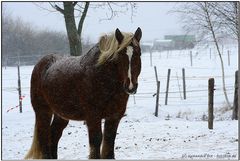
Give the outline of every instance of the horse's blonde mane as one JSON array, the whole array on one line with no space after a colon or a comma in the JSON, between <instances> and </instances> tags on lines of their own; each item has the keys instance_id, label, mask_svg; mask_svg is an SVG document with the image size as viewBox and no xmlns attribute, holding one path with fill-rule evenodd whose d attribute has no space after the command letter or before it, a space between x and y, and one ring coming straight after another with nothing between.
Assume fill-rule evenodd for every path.
<instances>
[{"instance_id":1,"label":"horse's blonde mane","mask_svg":"<svg viewBox=\"0 0 240 161\"><path fill-rule=\"evenodd\" d=\"M118 44L118 42L116 38L114 33L108 34L104 34L104 35L100 37L99 44L100 51L101 53L98 60L97 64L99 65L103 64L112 57L111 60L113 60L117 58L118 52L122 50L124 48L130 44L134 36L132 33L128 33L122 32L122 34L124 37L124 38L121 44Z\"/></svg>"}]
</instances>

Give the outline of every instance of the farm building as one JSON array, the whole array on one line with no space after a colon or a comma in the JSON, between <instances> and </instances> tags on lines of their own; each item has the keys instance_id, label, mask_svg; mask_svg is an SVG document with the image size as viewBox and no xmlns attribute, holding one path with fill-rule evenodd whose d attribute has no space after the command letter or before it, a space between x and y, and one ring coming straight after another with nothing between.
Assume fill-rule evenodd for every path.
<instances>
[{"instance_id":1,"label":"farm building","mask_svg":"<svg viewBox=\"0 0 240 161\"><path fill-rule=\"evenodd\" d=\"M190 49L194 48L196 42L195 35L165 35L164 38L166 40L171 40L173 44L172 46L173 48L171 49Z\"/></svg>"},{"instance_id":2,"label":"farm building","mask_svg":"<svg viewBox=\"0 0 240 161\"><path fill-rule=\"evenodd\" d=\"M191 49L194 48L196 42L195 35L166 35L165 34L164 39L156 39L153 41L153 45L151 49L157 51L175 50L187 49ZM150 47L149 45L148 47ZM145 49L145 46L144 47Z\"/></svg>"},{"instance_id":3,"label":"farm building","mask_svg":"<svg viewBox=\"0 0 240 161\"><path fill-rule=\"evenodd\" d=\"M153 48L151 49L158 51L171 50L173 47L173 41L171 40L162 40L156 39L153 44Z\"/></svg>"}]
</instances>

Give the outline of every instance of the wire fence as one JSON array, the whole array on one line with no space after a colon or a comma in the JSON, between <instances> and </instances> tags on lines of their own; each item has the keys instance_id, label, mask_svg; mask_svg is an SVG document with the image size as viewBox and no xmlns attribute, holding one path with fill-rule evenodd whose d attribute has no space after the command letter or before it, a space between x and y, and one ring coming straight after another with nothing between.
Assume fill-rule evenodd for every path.
<instances>
[{"instance_id":1,"label":"wire fence","mask_svg":"<svg viewBox=\"0 0 240 161\"><path fill-rule=\"evenodd\" d=\"M191 99L192 100L196 98L199 100L200 99L205 99L206 101L204 104L202 100L200 102L198 101L194 101L194 103L186 102L185 101L184 106L193 106L206 105L207 103L208 96L207 91L208 93L207 89L202 89L198 88L200 89L195 89L187 90L187 99ZM181 94L184 92L181 90L172 90L174 91L169 91L169 95L168 97L170 100L170 104L168 105L172 106L179 105L179 100L183 100L183 98L182 97L178 95L178 97L176 94ZM153 91L145 92L137 92L134 96L138 102L139 99L140 100L142 100L155 99L156 95L156 91L152 90ZM3 90L2 91L13 94L18 95L18 88L16 87L5 87L1 89ZM29 90L30 92L30 87L24 86L26 87L22 87L22 95L27 96L25 97L30 97ZM215 88L216 93L213 95L216 97L223 97L224 95L222 91L222 88L218 87L219 88ZM234 94L234 86L227 86L226 88L227 94L232 95ZM160 91L160 94L159 99L164 99L165 97L166 92L164 91ZM214 102L214 104L223 104L223 102ZM161 104L163 104L163 102L158 103ZM171 95L171 94L175 94L175 95ZM193 94L194 92L194 96Z\"/></svg>"},{"instance_id":2,"label":"wire fence","mask_svg":"<svg viewBox=\"0 0 240 161\"><path fill-rule=\"evenodd\" d=\"M206 81L206 84L198 83L191 83L187 85L186 94L187 92L187 99L194 99L199 98L207 100L208 96L208 89L207 80L211 77L213 77L217 79L221 79L223 77L220 75L216 75L210 76L206 75L191 75L185 77L187 83L191 81L199 82L200 81ZM148 88L140 91L133 96L138 100L139 99L143 100L155 98L156 96L156 82L154 72L149 76L149 71L142 71L139 80L139 85L145 85L149 87ZM174 101L177 99L183 100L182 95L184 91L182 89L184 88L180 85L179 81L183 79L182 75L178 76L177 74L170 77L171 86L169 90L169 94L168 98L173 98L170 100L171 106L178 105L179 101ZM3 82L12 81L16 81L16 86L7 87L7 86L3 87L1 91L13 94L18 94L17 79L13 77L8 78L8 74L3 72L2 77ZM189 56L189 50L185 51L173 52L167 52L167 51L152 55L152 58L160 58L164 54L168 54L168 58L176 58L185 56ZM21 79L23 82L29 80L30 82L31 73L25 71L21 73ZM226 88L227 94L232 95L234 94L234 88L235 90L234 84L227 83ZM215 88L215 96L220 97L224 96L223 90L221 86L217 85ZM190 66L188 67L184 67L185 69L194 70L210 70L210 67L198 67ZM30 96L29 92L30 90L30 86L23 86L21 88L24 96ZM166 92L163 86L161 84L159 95L160 100L165 98ZM206 105L206 103L198 102L190 103L190 101L183 105L189 106L202 105ZM158 78L161 82L166 82L166 76L159 75ZM181 68L168 65L163 68L169 68L176 70L182 69ZM225 78L234 80L235 75L225 75ZM142 54L142 58L149 58L149 54ZM200 51L194 51L193 54L195 56L199 55ZM9 57L8 60L13 59L19 59L19 57ZM27 59L32 57L28 56L27 57L23 57L20 59ZM213 69L218 71L221 67L217 67ZM32 56L38 59L42 56ZM223 102L216 102L216 104L221 103Z\"/></svg>"}]
</instances>

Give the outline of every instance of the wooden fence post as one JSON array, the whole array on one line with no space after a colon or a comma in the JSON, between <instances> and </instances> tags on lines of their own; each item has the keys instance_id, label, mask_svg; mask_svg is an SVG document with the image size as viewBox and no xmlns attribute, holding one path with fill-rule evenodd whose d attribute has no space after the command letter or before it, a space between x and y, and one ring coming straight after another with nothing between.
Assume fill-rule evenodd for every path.
<instances>
[{"instance_id":1,"label":"wooden fence post","mask_svg":"<svg viewBox=\"0 0 240 161\"><path fill-rule=\"evenodd\" d=\"M155 75L157 86L156 101L155 112L155 116L158 117L158 113L159 101L160 85L160 81L158 79L157 69L155 65L154 67Z\"/></svg>"},{"instance_id":2,"label":"wooden fence post","mask_svg":"<svg viewBox=\"0 0 240 161\"><path fill-rule=\"evenodd\" d=\"M235 84L234 88L235 86L234 95L233 110L232 116L232 120L238 120L238 71L236 71L235 74Z\"/></svg>"},{"instance_id":3,"label":"wooden fence post","mask_svg":"<svg viewBox=\"0 0 240 161\"><path fill-rule=\"evenodd\" d=\"M190 51L190 57L191 67L193 65L192 58L192 51Z\"/></svg>"},{"instance_id":4,"label":"wooden fence post","mask_svg":"<svg viewBox=\"0 0 240 161\"><path fill-rule=\"evenodd\" d=\"M238 62L240 62L240 39L238 38ZM238 22L240 22L240 12L237 13ZM239 12L240 9L240 4L239 2L237 6ZM238 97L240 96L240 88L238 88ZM240 74L238 74L238 81L240 81ZM240 110L238 110L238 117L240 117ZM240 31L240 25L238 25L238 31ZM238 102L239 105L240 103L240 98L238 98ZM240 71L240 67L238 64L238 71ZM239 38L240 36L240 32L238 32L238 36ZM240 160L240 155L238 155L238 160ZM238 129L240 129L239 126L239 121L238 124Z\"/></svg>"},{"instance_id":5,"label":"wooden fence post","mask_svg":"<svg viewBox=\"0 0 240 161\"><path fill-rule=\"evenodd\" d=\"M167 105L168 99L169 83L170 79L170 77L171 69L168 69L167 82L166 90L165 101L165 105Z\"/></svg>"},{"instance_id":6,"label":"wooden fence post","mask_svg":"<svg viewBox=\"0 0 240 161\"><path fill-rule=\"evenodd\" d=\"M17 66L18 72L18 86L19 100L19 108L21 114L22 112L22 101L21 88L21 82L20 73L20 69L19 65Z\"/></svg>"},{"instance_id":7,"label":"wooden fence post","mask_svg":"<svg viewBox=\"0 0 240 161\"><path fill-rule=\"evenodd\" d=\"M227 51L228 55L228 66L230 66L230 51L229 50Z\"/></svg>"},{"instance_id":8,"label":"wooden fence post","mask_svg":"<svg viewBox=\"0 0 240 161\"><path fill-rule=\"evenodd\" d=\"M186 99L186 88L185 75L185 70L186 69L182 68L182 72L183 82L183 91L184 99Z\"/></svg>"},{"instance_id":9,"label":"wooden fence post","mask_svg":"<svg viewBox=\"0 0 240 161\"><path fill-rule=\"evenodd\" d=\"M157 81L157 89L156 102L155 115L157 117L158 117L158 113L159 103L159 97L160 85L160 81Z\"/></svg>"},{"instance_id":10,"label":"wooden fence post","mask_svg":"<svg viewBox=\"0 0 240 161\"><path fill-rule=\"evenodd\" d=\"M214 120L213 111L214 100L213 102L214 98L214 78L210 78L208 81L208 127L209 129L213 129L213 118Z\"/></svg>"},{"instance_id":11,"label":"wooden fence post","mask_svg":"<svg viewBox=\"0 0 240 161\"><path fill-rule=\"evenodd\" d=\"M155 76L156 80L156 84L158 81L158 76L156 66L154 66Z\"/></svg>"}]
</instances>

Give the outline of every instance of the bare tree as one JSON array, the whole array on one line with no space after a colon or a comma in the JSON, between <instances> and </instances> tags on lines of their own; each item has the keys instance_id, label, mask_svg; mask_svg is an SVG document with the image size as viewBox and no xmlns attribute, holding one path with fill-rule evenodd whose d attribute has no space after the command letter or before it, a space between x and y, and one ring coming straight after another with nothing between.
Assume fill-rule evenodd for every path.
<instances>
[{"instance_id":1,"label":"bare tree","mask_svg":"<svg viewBox=\"0 0 240 161\"><path fill-rule=\"evenodd\" d=\"M42 7L42 5L38 3L35 3L36 5L45 10L47 10L51 12L57 11L63 15L64 17L67 33L69 42L70 50L70 55L76 56L81 55L83 50L82 43L82 35L83 25L87 14L89 9L103 9L106 13L106 17L101 18L100 20L110 20L122 13L127 13L130 9L131 13L131 20L133 16L136 8L136 3L132 2L91 2L91 6L89 1L85 2L75 2L65 1L63 2L49 2L50 6L55 10L47 9L46 7ZM77 24L76 23L76 22L78 18L80 18Z\"/></svg>"},{"instance_id":2,"label":"bare tree","mask_svg":"<svg viewBox=\"0 0 240 161\"><path fill-rule=\"evenodd\" d=\"M221 65L222 77L223 92L225 97L226 102L229 108L231 108L231 105L229 101L226 89L225 82L225 75L222 54L219 47L219 42L223 36L223 32L226 32L231 33L231 37L236 37L237 33L237 24L235 4L234 2L226 2L225 4L221 2L195 2L191 3L184 3L181 7L181 8L176 10L175 12L177 12L181 14L182 22L185 24L184 29L188 32L194 31L198 33L199 35L199 39L202 40L212 40L212 41L216 47L217 51L220 61ZM227 10L224 5L226 5L231 6L231 9L227 8Z\"/></svg>"},{"instance_id":3,"label":"bare tree","mask_svg":"<svg viewBox=\"0 0 240 161\"><path fill-rule=\"evenodd\" d=\"M234 38L237 39L238 35L238 30L237 25L238 27L237 14L237 3L239 2L210 2L212 3L208 3L208 4L211 9L212 14L216 16L216 18L217 16L219 21L214 22L219 24L217 25L222 27L220 28L222 29L226 31L227 31L228 35L229 35Z\"/></svg>"},{"instance_id":4,"label":"bare tree","mask_svg":"<svg viewBox=\"0 0 240 161\"><path fill-rule=\"evenodd\" d=\"M237 2L208 2L209 13L211 18L213 27L215 32L215 35L217 35L218 42L219 42L227 36L236 39L237 37L237 12L236 10ZM189 2L185 3L182 3L170 12L178 13L179 16L180 14L180 19L183 24L184 24L183 29L187 32L185 33L197 32L198 34L198 42L208 42L212 39L212 35L209 27L205 17L206 16L203 12L201 5L200 7L201 2L194 2L190 3Z\"/></svg>"},{"instance_id":5,"label":"bare tree","mask_svg":"<svg viewBox=\"0 0 240 161\"><path fill-rule=\"evenodd\" d=\"M90 2L85 2L85 4L83 8L79 5L78 4L77 6L78 2L64 1L63 4L63 8L56 4L52 4L50 1L51 6L64 15L65 23L68 37L70 48L70 54L74 56L81 55L82 53L82 48L81 37L82 33L83 23L86 17L87 12L89 7ZM75 21L75 13L74 15L75 7L78 6L79 8L79 10L77 11L81 12L81 15L80 20L77 28Z\"/></svg>"},{"instance_id":6,"label":"bare tree","mask_svg":"<svg viewBox=\"0 0 240 161\"><path fill-rule=\"evenodd\" d=\"M206 21L207 21L209 28L213 38L213 40L217 49L218 55L220 59L222 72L222 78L223 90L225 98L226 101L229 108L231 108L231 105L228 98L225 84L225 77L224 66L222 56L220 51L219 46L215 33L215 31L212 21L210 14L210 7L208 3L209 2L204 2L204 4L202 3L200 3L200 6L204 12Z\"/></svg>"}]
</instances>

